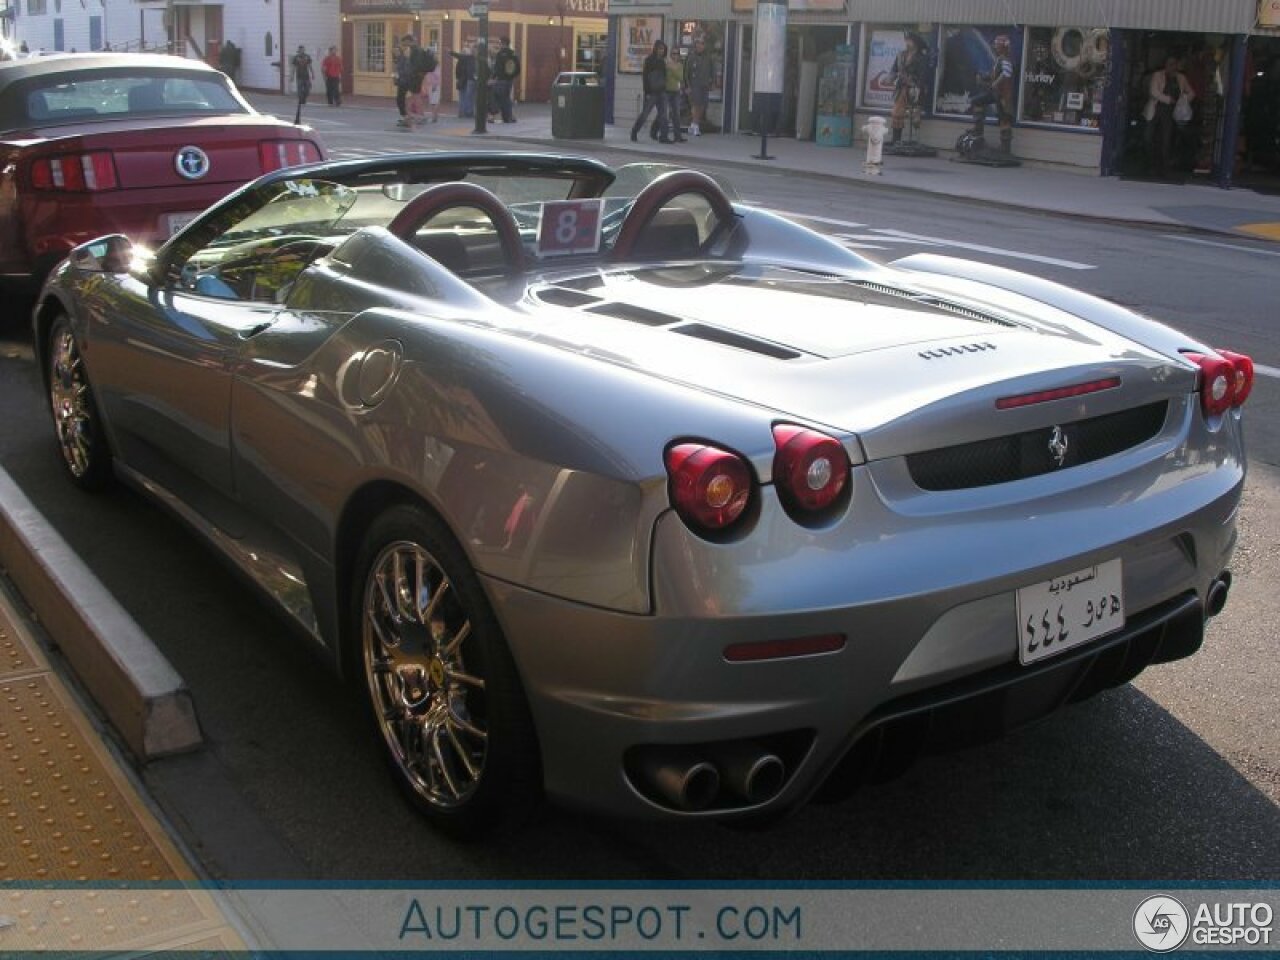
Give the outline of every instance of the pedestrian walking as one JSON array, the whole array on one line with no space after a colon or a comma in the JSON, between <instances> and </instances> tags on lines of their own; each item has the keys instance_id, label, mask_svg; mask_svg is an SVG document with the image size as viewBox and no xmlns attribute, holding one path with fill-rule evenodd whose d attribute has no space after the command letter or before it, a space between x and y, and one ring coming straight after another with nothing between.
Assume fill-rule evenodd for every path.
<instances>
[{"instance_id":1,"label":"pedestrian walking","mask_svg":"<svg viewBox=\"0 0 1280 960\"><path fill-rule=\"evenodd\" d=\"M703 35L698 35L694 41L693 50L685 60L685 82L687 87L691 113L689 132L692 136L700 136L711 87L714 81L714 62Z\"/></svg>"},{"instance_id":2,"label":"pedestrian walking","mask_svg":"<svg viewBox=\"0 0 1280 960\"><path fill-rule=\"evenodd\" d=\"M1148 122L1148 133L1151 158L1151 172L1161 178L1169 178L1172 172L1173 146L1176 122L1175 111L1180 100L1185 99L1188 110L1195 93L1187 78L1181 71L1179 58L1171 55L1167 58L1163 68L1153 73L1149 85L1149 98L1144 110L1144 116Z\"/></svg>"},{"instance_id":3,"label":"pedestrian walking","mask_svg":"<svg viewBox=\"0 0 1280 960\"><path fill-rule=\"evenodd\" d=\"M299 105L306 104L312 85L314 77L314 71L312 57L308 54L304 45L299 45L295 54L290 60L295 86L297 91Z\"/></svg>"},{"instance_id":4,"label":"pedestrian walking","mask_svg":"<svg viewBox=\"0 0 1280 960\"><path fill-rule=\"evenodd\" d=\"M219 52L219 69L231 79L233 83L238 83L238 75L240 63L240 49L233 41L227 40Z\"/></svg>"},{"instance_id":5,"label":"pedestrian walking","mask_svg":"<svg viewBox=\"0 0 1280 960\"><path fill-rule=\"evenodd\" d=\"M454 80L458 98L458 117L473 117L474 113L477 73L476 59L473 46L468 42L461 52L451 50L450 55L456 59Z\"/></svg>"},{"instance_id":6,"label":"pedestrian walking","mask_svg":"<svg viewBox=\"0 0 1280 960\"><path fill-rule=\"evenodd\" d=\"M678 48L672 47L666 62L666 75L665 90L667 101L667 116L673 142L685 142L681 122L681 102L685 89L684 63Z\"/></svg>"},{"instance_id":7,"label":"pedestrian walking","mask_svg":"<svg viewBox=\"0 0 1280 960\"><path fill-rule=\"evenodd\" d=\"M325 82L327 103L331 106L341 106L341 81L343 73L343 62L336 46L329 46L328 53L322 62L321 69Z\"/></svg>"},{"instance_id":8,"label":"pedestrian walking","mask_svg":"<svg viewBox=\"0 0 1280 960\"><path fill-rule=\"evenodd\" d=\"M430 113L432 123L438 122L442 83L441 78L441 65L433 50L428 49L426 52L430 55L431 68L427 73L424 80L425 106Z\"/></svg>"},{"instance_id":9,"label":"pedestrian walking","mask_svg":"<svg viewBox=\"0 0 1280 960\"><path fill-rule=\"evenodd\" d=\"M667 102L666 93L666 70L667 48L666 43L659 39L654 42L651 52L644 60L642 68L642 80L644 96L643 107L631 130L631 138L633 142L638 140L638 134L647 120L651 111L657 109L656 125L661 136L655 137L652 129L650 135L661 142L668 143L672 142L668 134Z\"/></svg>"},{"instance_id":10,"label":"pedestrian walking","mask_svg":"<svg viewBox=\"0 0 1280 960\"><path fill-rule=\"evenodd\" d=\"M516 122L513 113L512 92L514 84L521 71L521 64L518 55L511 49L509 38L504 36L499 40L499 49L494 59L494 75L492 83L495 104L502 117L502 122L509 123Z\"/></svg>"},{"instance_id":11,"label":"pedestrian walking","mask_svg":"<svg viewBox=\"0 0 1280 960\"><path fill-rule=\"evenodd\" d=\"M423 103L425 77L434 68L434 55L423 49L413 35L407 34L401 38L400 52L396 62L396 102L400 118L397 125L409 128L422 119Z\"/></svg>"}]
</instances>

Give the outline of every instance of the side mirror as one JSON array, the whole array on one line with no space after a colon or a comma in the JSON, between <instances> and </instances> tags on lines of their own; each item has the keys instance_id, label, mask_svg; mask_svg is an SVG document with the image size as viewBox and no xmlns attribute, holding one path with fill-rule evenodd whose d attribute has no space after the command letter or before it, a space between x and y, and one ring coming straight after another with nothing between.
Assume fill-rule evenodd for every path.
<instances>
[{"instance_id":1,"label":"side mirror","mask_svg":"<svg viewBox=\"0 0 1280 960\"><path fill-rule=\"evenodd\" d=\"M115 274L128 272L133 260L133 245L125 235L116 234L83 244L73 249L70 256L73 267L81 272L94 273L111 273Z\"/></svg>"}]
</instances>

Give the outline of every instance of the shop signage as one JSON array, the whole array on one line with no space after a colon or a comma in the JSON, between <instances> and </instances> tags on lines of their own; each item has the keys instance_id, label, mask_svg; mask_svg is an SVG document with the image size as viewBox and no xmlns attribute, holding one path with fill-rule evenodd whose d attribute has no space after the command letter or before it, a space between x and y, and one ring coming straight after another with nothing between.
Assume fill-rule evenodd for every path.
<instances>
[{"instance_id":1,"label":"shop signage","mask_svg":"<svg viewBox=\"0 0 1280 960\"><path fill-rule=\"evenodd\" d=\"M1280 0L1259 0L1258 13L1258 25L1266 27L1280 27Z\"/></svg>"},{"instance_id":2,"label":"shop signage","mask_svg":"<svg viewBox=\"0 0 1280 960\"><path fill-rule=\"evenodd\" d=\"M663 38L663 16L624 16L619 19L619 57L618 72L625 74L642 74L645 59L652 51L654 41Z\"/></svg>"}]
</instances>

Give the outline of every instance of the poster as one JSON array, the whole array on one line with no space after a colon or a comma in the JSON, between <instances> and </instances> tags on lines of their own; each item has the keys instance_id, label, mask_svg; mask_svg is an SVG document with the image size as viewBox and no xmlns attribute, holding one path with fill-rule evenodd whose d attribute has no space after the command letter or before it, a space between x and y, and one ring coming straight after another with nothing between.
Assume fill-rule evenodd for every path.
<instances>
[{"instance_id":1,"label":"poster","mask_svg":"<svg viewBox=\"0 0 1280 960\"><path fill-rule=\"evenodd\" d=\"M1259 0L1258 15L1258 25L1265 27L1280 27L1280 0Z\"/></svg>"},{"instance_id":2,"label":"poster","mask_svg":"<svg viewBox=\"0 0 1280 960\"><path fill-rule=\"evenodd\" d=\"M1011 26L945 26L942 31L937 93L934 109L935 114L970 116L969 100L983 88L978 79L979 74L989 74L995 62L992 43L996 36L1003 35L1010 39L1015 85L1019 76L1022 59L1022 34L1020 29Z\"/></svg>"},{"instance_id":3,"label":"poster","mask_svg":"<svg viewBox=\"0 0 1280 960\"><path fill-rule=\"evenodd\" d=\"M618 70L619 74L642 74L644 61L652 52L654 42L663 38L663 16L624 16L619 18L619 55Z\"/></svg>"},{"instance_id":4,"label":"poster","mask_svg":"<svg viewBox=\"0 0 1280 960\"><path fill-rule=\"evenodd\" d=\"M892 69L897 56L906 46L903 28L882 29L876 28L870 34L862 102L865 107L891 109L894 97L894 84L892 78Z\"/></svg>"}]
</instances>

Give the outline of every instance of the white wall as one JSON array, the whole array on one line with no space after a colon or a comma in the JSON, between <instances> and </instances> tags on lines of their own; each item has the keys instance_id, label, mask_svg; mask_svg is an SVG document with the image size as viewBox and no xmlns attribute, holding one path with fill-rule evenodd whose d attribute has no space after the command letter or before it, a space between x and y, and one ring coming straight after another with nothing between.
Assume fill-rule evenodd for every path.
<instances>
[{"instance_id":1,"label":"white wall","mask_svg":"<svg viewBox=\"0 0 1280 960\"><path fill-rule=\"evenodd\" d=\"M314 58L316 76L315 87L322 92L324 86L319 74L320 62L330 45L341 46L341 15L338 0L224 0L223 7L223 40L232 40L242 51L240 86L277 91L280 85L282 51L285 65L301 43ZM18 5L14 42L26 41L30 50L54 50L54 20L62 19L64 32L63 50L89 51L89 16L103 16L103 38L117 50L126 44L135 51L143 41L147 49L164 49L168 38L164 23L166 3L161 0L139 3L134 0L86 0L83 8L79 0L46 0L46 14L28 16L28 0L14 0ZM190 32L203 51L206 47L203 8L189 5ZM284 37L281 36L281 2L284 6ZM271 38L271 50L266 49L267 33Z\"/></svg>"},{"instance_id":2,"label":"white wall","mask_svg":"<svg viewBox=\"0 0 1280 960\"><path fill-rule=\"evenodd\" d=\"M15 43L26 42L30 50L54 51L55 21L62 20L64 33L63 51L90 52L90 20L94 15L101 18L103 39L114 46L132 39L136 42L139 35L138 6L129 0L86 0L84 7L79 0L46 0L46 13L32 16L28 12L28 0L11 0L17 12L13 36Z\"/></svg>"},{"instance_id":3,"label":"white wall","mask_svg":"<svg viewBox=\"0 0 1280 960\"><path fill-rule=\"evenodd\" d=\"M320 77L320 62L330 45L340 46L341 16L338 0L272 0L248 2L230 0L223 8L223 39L232 41L242 50L240 85L250 89L279 90L282 54L287 76L288 61L301 43L314 60L315 79L312 88L323 93L323 82ZM284 2L284 36L281 36L280 5ZM271 35L271 53L267 54L265 37Z\"/></svg>"}]
</instances>

